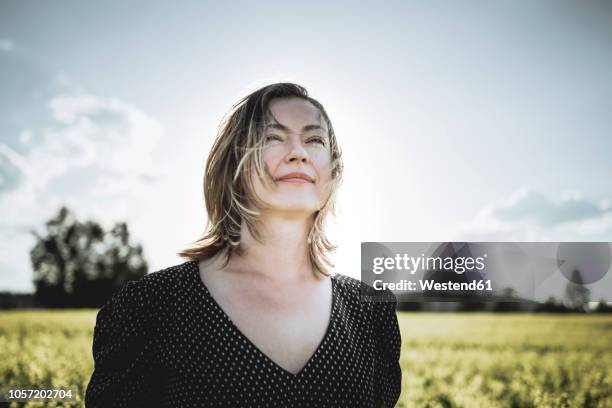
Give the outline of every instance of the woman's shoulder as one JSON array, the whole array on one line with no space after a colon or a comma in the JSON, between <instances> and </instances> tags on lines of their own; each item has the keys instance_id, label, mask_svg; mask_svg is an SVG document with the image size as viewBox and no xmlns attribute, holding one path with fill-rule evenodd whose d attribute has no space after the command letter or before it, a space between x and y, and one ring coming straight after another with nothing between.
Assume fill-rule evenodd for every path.
<instances>
[{"instance_id":1,"label":"woman's shoulder","mask_svg":"<svg viewBox=\"0 0 612 408\"><path fill-rule=\"evenodd\" d=\"M382 290L377 290L372 286L358 279L338 273L337 273L331 277L336 281L341 295L353 301L372 305L383 303L393 303L394 305L397 303L397 299L394 293L388 289Z\"/></svg>"},{"instance_id":2,"label":"woman's shoulder","mask_svg":"<svg viewBox=\"0 0 612 408\"><path fill-rule=\"evenodd\" d=\"M151 272L137 279L126 282L121 289L108 300L105 306L112 305L115 307L123 308L140 309L151 312L155 309L164 309L175 294L184 292L193 281L194 265L193 261L188 261Z\"/></svg>"},{"instance_id":3,"label":"woman's shoulder","mask_svg":"<svg viewBox=\"0 0 612 408\"><path fill-rule=\"evenodd\" d=\"M194 268L197 268L197 261L186 261L181 263L169 266L168 267L151 272L142 277L139 281L150 290L163 292L180 290L189 285L193 282L193 275L195 272Z\"/></svg>"}]
</instances>

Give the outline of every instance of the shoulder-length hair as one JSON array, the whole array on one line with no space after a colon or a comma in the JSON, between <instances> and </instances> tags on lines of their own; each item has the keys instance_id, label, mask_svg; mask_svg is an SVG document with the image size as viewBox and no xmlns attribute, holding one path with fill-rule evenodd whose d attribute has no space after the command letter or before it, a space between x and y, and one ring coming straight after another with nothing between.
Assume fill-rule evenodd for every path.
<instances>
[{"instance_id":1,"label":"shoulder-length hair","mask_svg":"<svg viewBox=\"0 0 612 408\"><path fill-rule=\"evenodd\" d=\"M240 245L241 239L241 225L243 221L256 241L262 242L258 219L263 203L255 192L252 180L253 170L266 186L270 185L272 177L262 159L262 149L265 143L264 130L266 123L272 116L269 107L270 101L275 98L299 97L308 101L318 109L328 128L332 169L329 199L315 214L311 229L308 236L309 256L314 272L327 276L331 275L330 268L335 266L327 256L338 248L327 239L324 229L325 221L328 214L336 214L336 194L342 180L343 167L341 150L339 146L330 120L323 106L316 100L310 97L304 87L291 83L275 83L259 89L239 100L223 118L206 163L203 184L204 201L208 217L205 233L188 247L177 253L180 257L198 261L209 259L221 252L226 253L225 266L233 253L240 255L245 251Z\"/></svg>"}]
</instances>

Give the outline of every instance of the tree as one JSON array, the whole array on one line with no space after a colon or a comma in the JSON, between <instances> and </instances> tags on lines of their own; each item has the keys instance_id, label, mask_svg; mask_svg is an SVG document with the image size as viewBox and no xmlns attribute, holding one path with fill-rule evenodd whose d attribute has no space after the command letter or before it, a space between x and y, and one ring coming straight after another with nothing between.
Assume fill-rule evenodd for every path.
<instances>
[{"instance_id":1,"label":"tree","mask_svg":"<svg viewBox=\"0 0 612 408\"><path fill-rule=\"evenodd\" d=\"M502 290L500 298L506 299L503 301L496 302L493 308L493 311L498 312L515 312L521 310L521 304L517 298L517 294L515 289L511 287L507 287Z\"/></svg>"},{"instance_id":2,"label":"tree","mask_svg":"<svg viewBox=\"0 0 612 408\"><path fill-rule=\"evenodd\" d=\"M545 303L540 303L535 310L536 312L541 313L568 313L572 311L566 307L562 302L558 302L554 297L550 296Z\"/></svg>"},{"instance_id":3,"label":"tree","mask_svg":"<svg viewBox=\"0 0 612 408\"><path fill-rule=\"evenodd\" d=\"M600 313L612 313L612 304L610 304L602 299L601 298L599 302L597 305L595 312Z\"/></svg>"},{"instance_id":4,"label":"tree","mask_svg":"<svg viewBox=\"0 0 612 408\"><path fill-rule=\"evenodd\" d=\"M565 304L567 307L576 311L584 312L588 311L588 306L590 298L590 290L584 286L582 277L580 271L577 269L573 269L571 278L566 287L565 296Z\"/></svg>"},{"instance_id":5,"label":"tree","mask_svg":"<svg viewBox=\"0 0 612 408\"><path fill-rule=\"evenodd\" d=\"M34 273L35 299L39 305L47 307L100 307L119 289L128 281L138 279L147 273L147 264L144 259L141 245L130 245L127 225L123 222L116 223L110 231L106 231L95 221L79 222L69 209L62 207L56 216L46 222L47 236L40 236L37 232L31 231L38 240L30 253Z\"/></svg>"}]
</instances>

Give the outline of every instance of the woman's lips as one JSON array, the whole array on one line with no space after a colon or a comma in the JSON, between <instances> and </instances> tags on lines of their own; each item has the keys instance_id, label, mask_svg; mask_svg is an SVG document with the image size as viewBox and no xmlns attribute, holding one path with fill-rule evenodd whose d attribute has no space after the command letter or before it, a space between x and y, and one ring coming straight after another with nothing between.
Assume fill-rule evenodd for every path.
<instances>
[{"instance_id":1,"label":"woman's lips","mask_svg":"<svg viewBox=\"0 0 612 408\"><path fill-rule=\"evenodd\" d=\"M303 184L301 183L307 184L311 183L311 182L302 178L282 178L284 179L279 179L279 181L284 182L299 184Z\"/></svg>"}]
</instances>

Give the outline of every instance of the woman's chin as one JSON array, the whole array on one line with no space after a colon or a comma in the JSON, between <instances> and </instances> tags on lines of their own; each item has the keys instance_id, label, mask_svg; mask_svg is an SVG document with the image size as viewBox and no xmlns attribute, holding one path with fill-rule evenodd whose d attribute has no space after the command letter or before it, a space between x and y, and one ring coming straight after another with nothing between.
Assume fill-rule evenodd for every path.
<instances>
[{"instance_id":1,"label":"woman's chin","mask_svg":"<svg viewBox=\"0 0 612 408\"><path fill-rule=\"evenodd\" d=\"M270 207L269 211L275 213L296 216L302 216L306 217L311 215L318 211L318 208L313 206L304 206L302 202L302 204L290 205L287 204L283 205L278 205Z\"/></svg>"}]
</instances>

